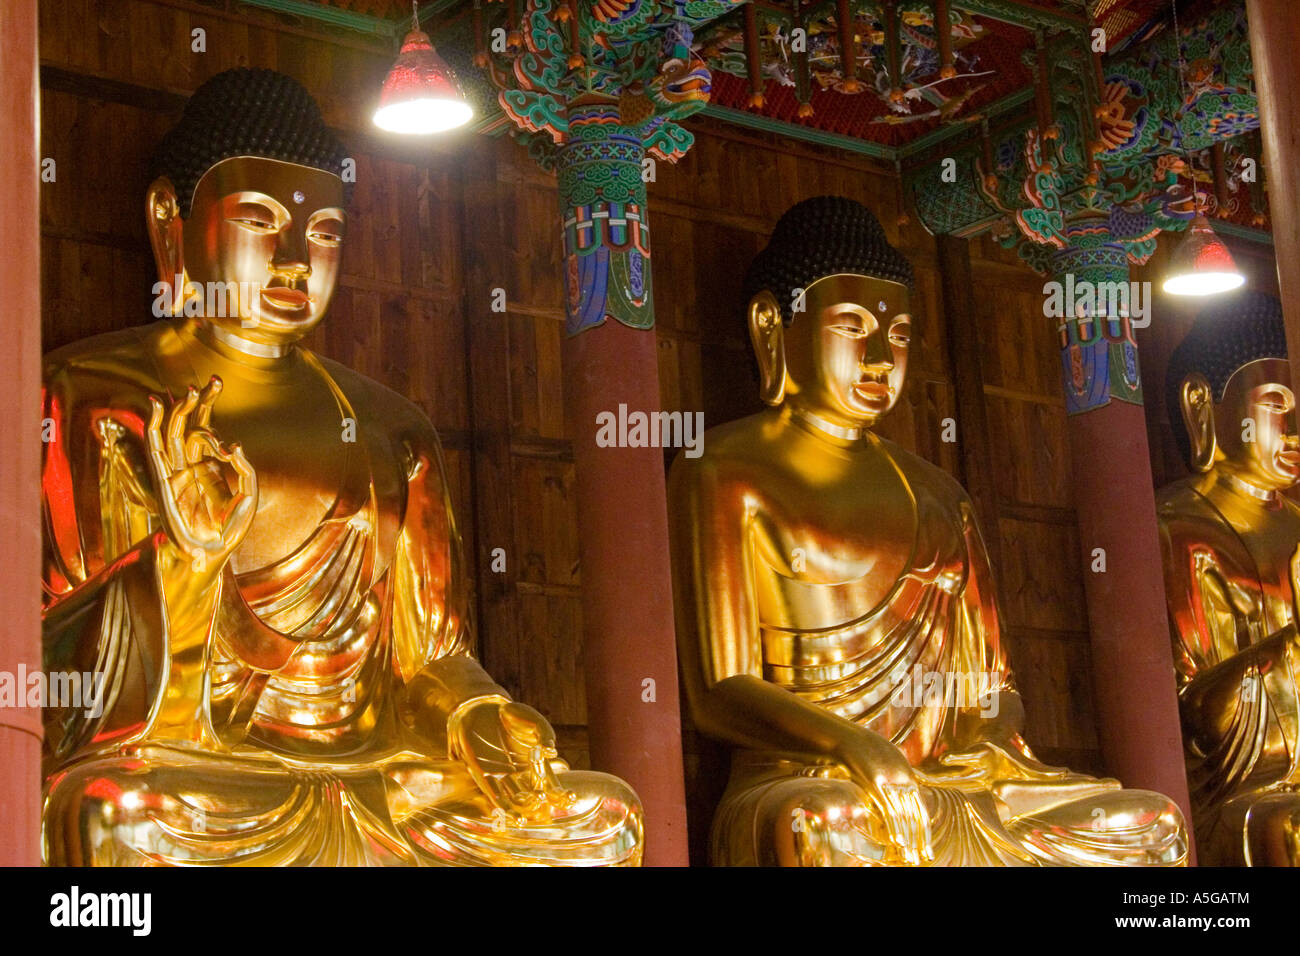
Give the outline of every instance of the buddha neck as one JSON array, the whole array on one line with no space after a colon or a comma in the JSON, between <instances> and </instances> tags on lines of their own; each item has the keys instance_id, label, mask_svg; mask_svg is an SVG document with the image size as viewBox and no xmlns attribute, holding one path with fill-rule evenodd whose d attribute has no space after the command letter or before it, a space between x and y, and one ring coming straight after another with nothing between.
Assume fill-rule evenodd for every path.
<instances>
[{"instance_id":1,"label":"buddha neck","mask_svg":"<svg viewBox=\"0 0 1300 956\"><path fill-rule=\"evenodd\" d=\"M229 348L249 357L272 359L285 357L292 349L293 344L275 343L262 343L246 338L215 324L205 324L200 328L214 339Z\"/></svg>"},{"instance_id":2,"label":"buddha neck","mask_svg":"<svg viewBox=\"0 0 1300 956\"><path fill-rule=\"evenodd\" d=\"M193 341L221 363L264 372L287 372L297 365L298 347L295 342L268 343L258 342L241 335L234 331L198 317L188 319L178 324L178 332L185 338Z\"/></svg>"},{"instance_id":3,"label":"buddha neck","mask_svg":"<svg viewBox=\"0 0 1300 956\"><path fill-rule=\"evenodd\" d=\"M837 424L804 408L795 405L787 404L783 410L789 420L817 437L839 446L851 446L863 442L871 432L864 426L848 426Z\"/></svg>"},{"instance_id":4,"label":"buddha neck","mask_svg":"<svg viewBox=\"0 0 1300 956\"><path fill-rule=\"evenodd\" d=\"M1216 468L1213 473L1214 481L1211 487L1229 495L1245 504L1269 508L1276 506L1280 498L1279 491L1259 486L1248 481L1223 468Z\"/></svg>"}]
</instances>

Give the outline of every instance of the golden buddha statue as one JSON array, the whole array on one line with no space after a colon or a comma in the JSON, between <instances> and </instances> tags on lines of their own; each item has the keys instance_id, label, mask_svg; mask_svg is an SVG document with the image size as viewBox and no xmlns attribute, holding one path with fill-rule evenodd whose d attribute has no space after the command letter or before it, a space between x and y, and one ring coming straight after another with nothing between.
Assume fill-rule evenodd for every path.
<instances>
[{"instance_id":1,"label":"golden buddha statue","mask_svg":"<svg viewBox=\"0 0 1300 956\"><path fill-rule=\"evenodd\" d=\"M748 326L768 410L706 431L701 457L677 457L670 476L675 592L684 683L696 726L733 747L731 776L712 825L711 856L718 865L1185 865L1188 839L1180 812L1166 797L1040 764L1020 736L1022 709L1006 662L988 563L968 496L950 476L871 431L903 392L910 340L910 265L887 241L873 214L851 199L821 197L800 203L785 214L747 276Z\"/></svg>"},{"instance_id":2,"label":"golden buddha statue","mask_svg":"<svg viewBox=\"0 0 1300 956\"><path fill-rule=\"evenodd\" d=\"M1226 297L1203 312L1171 357L1167 380L1167 405L1177 439L1193 474L1157 492L1168 605L1180 684L1180 707L1199 858L1203 863L1222 865L1300 865L1300 642L1296 629L1296 603L1300 573L1300 508L1285 495L1300 479L1300 443L1280 304L1272 297L1248 292Z\"/></svg>"},{"instance_id":3,"label":"golden buddha statue","mask_svg":"<svg viewBox=\"0 0 1300 956\"><path fill-rule=\"evenodd\" d=\"M638 865L643 845L642 811L633 792L613 776L569 769L557 756L553 730L538 711L512 700L474 660L466 577L437 435L412 402L297 344L329 311L345 242L344 155L306 91L289 77L263 70L231 70L202 85L160 148L145 210L168 319L71 344L48 355L44 369L45 670L101 675L102 691L92 705L47 707L44 853L49 864Z\"/></svg>"}]
</instances>

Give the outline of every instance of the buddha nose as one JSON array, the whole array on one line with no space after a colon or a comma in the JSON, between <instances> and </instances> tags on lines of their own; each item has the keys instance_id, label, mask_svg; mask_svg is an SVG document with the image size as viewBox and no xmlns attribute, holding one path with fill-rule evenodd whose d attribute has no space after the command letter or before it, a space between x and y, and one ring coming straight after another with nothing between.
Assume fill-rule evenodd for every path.
<instances>
[{"instance_id":1,"label":"buddha nose","mask_svg":"<svg viewBox=\"0 0 1300 956\"><path fill-rule=\"evenodd\" d=\"M876 372L889 372L894 366L893 357L887 342L884 330L878 327L866 337L862 362L864 369Z\"/></svg>"},{"instance_id":2,"label":"buddha nose","mask_svg":"<svg viewBox=\"0 0 1300 956\"><path fill-rule=\"evenodd\" d=\"M290 281L304 280L311 275L311 269L308 263L305 238L301 231L290 227L281 231L270 266L270 271L275 275Z\"/></svg>"}]
</instances>

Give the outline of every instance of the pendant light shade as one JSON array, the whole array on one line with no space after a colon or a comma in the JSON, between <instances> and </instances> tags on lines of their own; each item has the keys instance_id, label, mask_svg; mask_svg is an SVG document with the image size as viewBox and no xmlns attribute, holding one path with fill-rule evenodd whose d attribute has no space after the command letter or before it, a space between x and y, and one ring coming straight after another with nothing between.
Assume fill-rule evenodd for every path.
<instances>
[{"instance_id":1,"label":"pendant light shade","mask_svg":"<svg viewBox=\"0 0 1300 956\"><path fill-rule=\"evenodd\" d=\"M432 134L462 126L472 118L473 110L465 100L453 70L435 51L428 35L415 27L406 34L398 57L385 80L373 121L380 129L403 134Z\"/></svg>"},{"instance_id":2,"label":"pendant light shade","mask_svg":"<svg viewBox=\"0 0 1300 956\"><path fill-rule=\"evenodd\" d=\"M1229 249L1216 234L1203 212L1190 148L1184 139L1186 166L1191 181L1192 197L1196 214L1185 236L1171 257L1168 276L1161 285L1167 294L1186 296L1207 296L1228 291L1244 284L1245 278L1238 270ZM1187 79L1187 67L1184 56L1178 17L1177 0L1171 0L1174 42L1177 50L1180 84L1186 103L1195 99Z\"/></svg>"},{"instance_id":3,"label":"pendant light shade","mask_svg":"<svg viewBox=\"0 0 1300 956\"><path fill-rule=\"evenodd\" d=\"M1215 233L1210 223L1203 213L1198 213L1189 227L1187 234L1175 250L1171 260L1168 278L1163 283L1163 290L1171 295L1203 296L1224 292L1241 286L1246 279L1238 270L1229 249Z\"/></svg>"}]
</instances>

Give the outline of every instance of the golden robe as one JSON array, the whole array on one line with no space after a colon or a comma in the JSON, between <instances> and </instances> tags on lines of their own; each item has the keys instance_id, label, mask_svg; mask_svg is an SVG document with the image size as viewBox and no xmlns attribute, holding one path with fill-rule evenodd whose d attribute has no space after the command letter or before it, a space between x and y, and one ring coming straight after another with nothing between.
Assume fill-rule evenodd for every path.
<instances>
[{"instance_id":1,"label":"golden robe","mask_svg":"<svg viewBox=\"0 0 1300 956\"><path fill-rule=\"evenodd\" d=\"M431 662L472 652L467 588L438 439L417 407L353 371L297 349L356 437L321 450L340 479L329 500L295 482L293 461L278 473L257 460L261 499L292 510L321 508L325 517L305 541L236 574L228 565L214 601L169 608L159 564L164 533L146 457L150 394L175 397L206 382L196 366L219 369L227 385L273 393L284 386L271 372L224 359L198 340L190 324L167 321L75 343L48 356L44 376L48 441L43 459L45 669L105 674L100 706L47 709L44 841L47 863L72 865L229 864L412 865L473 864L632 865L641 859L641 811L634 794L616 778L552 764L576 802L547 824L507 825L447 748L446 730L421 671ZM240 441L240 418L221 401L212 420L222 441ZM283 424L287 441L296 424L289 414Z\"/></svg>"},{"instance_id":2,"label":"golden robe","mask_svg":"<svg viewBox=\"0 0 1300 956\"><path fill-rule=\"evenodd\" d=\"M869 435L867 451L838 451L807 439L787 456L795 465L766 453L771 430L761 415L710 430L698 462L679 457L674 466L675 505L690 517L678 526L694 537L679 544L678 569L714 566L729 569L697 586L741 588L726 606L743 608L757 631L713 638L708 618L698 625L705 674L714 682L740 673L763 679L891 741L910 762L926 809L932 865L1184 865L1187 851L1186 832L1178 806L1160 793L1121 789L1120 783L1047 766L1035 759L1011 715L991 713L994 698L1020 710L1002 641L998 609L986 554L966 491L942 470L882 439ZM877 865L893 863L886 824L870 795L830 756L739 748L733 750L731 779L715 816L711 844L714 865ZM829 526L809 496L845 496L845 487L803 487L801 475L831 471L817 457L846 462L867 454L897 481L899 507L878 515L872 497L855 495L855 527ZM818 540L830 564L841 550L847 568L864 552L882 555L864 578L834 583L809 579L791 564L789 554L806 540ZM678 597L701 603L707 598L687 588ZM886 567L896 553L900 570Z\"/></svg>"},{"instance_id":3,"label":"golden robe","mask_svg":"<svg viewBox=\"0 0 1300 956\"><path fill-rule=\"evenodd\" d=\"M1273 514L1264 533L1253 539L1248 529L1239 530L1195 485L1204 480L1198 477L1177 482L1159 491L1158 506L1167 595L1184 718L1184 742L1199 854L1207 865L1241 865L1286 859L1300 865L1300 657L1295 636L1295 597L1287 560L1300 537L1300 506L1280 495L1271 506ZM1286 632L1291 635L1272 657L1247 666L1236 682L1223 688L1217 669L1267 638ZM1201 690L1219 684L1211 702L1213 718L1193 704ZM1255 550L1271 540L1286 553L1269 556Z\"/></svg>"}]
</instances>

